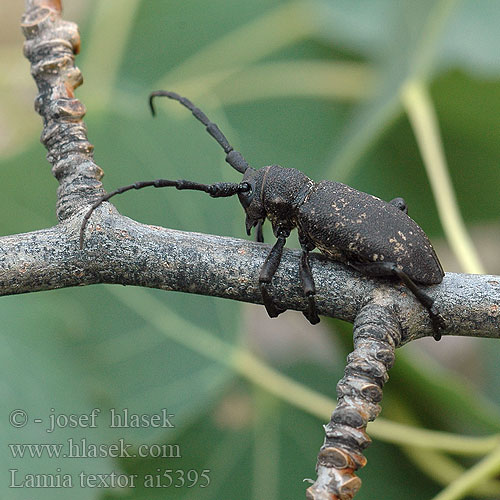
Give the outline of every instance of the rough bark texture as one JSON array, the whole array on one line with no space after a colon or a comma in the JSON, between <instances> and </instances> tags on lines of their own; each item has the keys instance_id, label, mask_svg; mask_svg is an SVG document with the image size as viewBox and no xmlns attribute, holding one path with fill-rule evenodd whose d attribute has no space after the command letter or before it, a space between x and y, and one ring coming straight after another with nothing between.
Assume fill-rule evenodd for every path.
<instances>
[{"instance_id":1,"label":"rough bark texture","mask_svg":"<svg viewBox=\"0 0 500 500\"><path fill-rule=\"evenodd\" d=\"M381 410L379 403L382 399L382 387L388 379L388 370L392 367L395 357L395 350L401 342L401 333L398 322L393 315L390 307L371 302L364 307L355 319L353 332L354 342L354 351L349 355L344 377L337 384L338 404L332 415L331 420L325 427L326 438L318 456L317 469L318 479L307 491L306 497L311 500L351 500L361 486L361 481L354 473L366 464L366 459L361 453L372 441L366 433L366 424L377 417Z\"/></svg>"},{"instance_id":2,"label":"rough bark texture","mask_svg":"<svg viewBox=\"0 0 500 500\"><path fill-rule=\"evenodd\" d=\"M177 231L141 224L120 215L108 202L94 213L87 230L84 248L80 251L78 239L82 212L52 228L0 238L0 295L4 295L99 283L111 283L142 286L215 296L248 302L261 303L258 279L260 269L270 249L269 245L231 238ZM312 255L311 264L316 283L318 312L323 315L337 317L352 322L364 304L372 299L384 296L393 303L396 316L401 323L404 343L433 333L427 313L405 287L395 281L370 279L338 263L326 260L322 255ZM448 328L445 334L500 338L500 277L447 273L441 285L425 288L436 300L436 305L446 320ZM306 308L298 275L299 251L285 249L282 262L272 283L278 305L291 309L302 310Z\"/></svg>"},{"instance_id":3,"label":"rough bark texture","mask_svg":"<svg viewBox=\"0 0 500 500\"><path fill-rule=\"evenodd\" d=\"M54 0L27 0L25 13L22 19L21 26L26 39L24 46L24 53L31 63L31 73L37 85L39 93L35 100L35 109L43 117L43 130L41 136L41 141L47 149L47 159L52 165L52 172L59 182L58 197L56 210L59 221L63 221L74 214L85 204L100 197L104 193L100 181L104 172L93 162L93 147L88 140L86 127L82 119L86 112L85 106L74 96L74 91L83 81L81 73L74 63L75 55L79 52L80 38L77 25L61 19L61 2Z\"/></svg>"},{"instance_id":4,"label":"rough bark texture","mask_svg":"<svg viewBox=\"0 0 500 500\"><path fill-rule=\"evenodd\" d=\"M60 0L27 0L22 26L26 39L25 48L39 92L34 106L43 119L42 141L48 150L47 158L59 183L57 209L59 224L52 228L0 238L0 296L73 286L106 283L142 286L222 297L241 301L262 303L258 282L259 271L270 249L268 245L228 238L176 231L140 224L119 214L108 202L94 212L87 228L84 248L79 250L79 230L84 213L104 192L101 185L102 170L93 161L93 146L89 143L83 118L85 111L83 104L74 97L74 89L82 83L81 72L74 66L74 58L80 46L77 25L62 20ZM407 289L394 281L369 279L346 267L318 255L312 255L311 265L316 284L318 313L354 322L354 352L349 356L344 378L337 385L339 404L325 430L326 438L318 457L318 478L307 494L310 499L351 499L361 485L354 472L366 463L361 451L371 442L365 432L366 424L377 416L388 369L393 365L395 348L407 342L433 333L428 315ZM447 323L445 334L500 338L500 277L448 273L441 284L426 288ZM278 307L302 310L306 308L298 273L299 251L285 250L278 272L273 280L274 294Z\"/></svg>"}]
</instances>

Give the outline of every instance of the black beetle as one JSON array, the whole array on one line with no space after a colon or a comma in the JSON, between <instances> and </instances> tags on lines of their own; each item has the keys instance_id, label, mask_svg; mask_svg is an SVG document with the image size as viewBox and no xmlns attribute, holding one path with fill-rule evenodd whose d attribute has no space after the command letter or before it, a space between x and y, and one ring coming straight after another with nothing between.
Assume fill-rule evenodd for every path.
<instances>
[{"instance_id":1,"label":"black beetle","mask_svg":"<svg viewBox=\"0 0 500 500\"><path fill-rule=\"evenodd\" d=\"M151 93L149 103L154 116L153 98L161 96L176 100L191 111L224 150L226 154L226 162L243 175L241 183L218 183L207 185L185 180L159 180L139 182L119 188L96 201L84 217L80 232L80 248L83 248L84 230L92 212L103 202L115 195L133 189L139 189L150 186L204 191L214 197L225 197L237 195L246 213L246 225L247 235L255 225L257 229L257 241L263 241L262 226L266 218L270 220L276 240L258 276L263 302L270 317L275 317L284 311L274 304L268 288L280 262L284 245L292 229L297 228L302 251L299 267L299 273L304 293L308 300L308 306L303 315L313 324L319 322L314 300L315 286L309 263L309 252L316 248L333 260L344 262L365 275L384 277L396 276L406 285L429 312L434 328L434 338L438 341L445 326L443 319L434 307L434 300L416 284L431 285L442 282L444 273L437 256L426 234L407 214L406 204L401 197L387 202L338 182L324 181L316 183L296 169L272 165L257 169L250 167L242 155L231 146L222 132L206 115L189 100L173 92L160 90Z\"/></svg>"}]
</instances>

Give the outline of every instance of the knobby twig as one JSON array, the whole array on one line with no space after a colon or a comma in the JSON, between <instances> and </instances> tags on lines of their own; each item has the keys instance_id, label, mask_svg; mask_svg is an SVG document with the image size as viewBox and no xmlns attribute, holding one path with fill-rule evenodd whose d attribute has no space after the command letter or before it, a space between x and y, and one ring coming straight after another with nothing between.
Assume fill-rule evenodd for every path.
<instances>
[{"instance_id":1,"label":"knobby twig","mask_svg":"<svg viewBox=\"0 0 500 500\"><path fill-rule=\"evenodd\" d=\"M43 119L42 141L48 150L47 158L52 165L52 172L59 182L57 207L58 225L47 229L0 238L0 296L96 283L112 283L150 287L223 297L246 302L262 303L257 274L269 251L269 246L242 240L176 231L140 224L119 214L108 202L94 212L90 221L83 250L79 250L79 230L83 215L90 206L104 194L100 180L104 172L93 162L93 146L89 143L83 118L86 109L74 95L74 89L82 83L81 72L74 66L74 57L80 48L77 25L61 20L61 5L59 0L26 0L26 12L21 23L26 39L25 48L39 92L34 106ZM428 315L404 287L387 281L369 279L342 265L315 254L310 262L316 283L318 313L355 322L354 335L355 349L349 358L344 378L338 384L339 404L326 428L326 439L318 458L318 481L308 489L309 498L352 498L361 482L353 473L366 462L361 452L371 442L365 432L366 423L377 416L388 369L393 364L395 348L407 342L434 333ZM500 338L500 277L456 274L448 273L442 283L427 290L449 326L445 334ZM306 308L298 274L299 252L287 250L273 282L279 307L301 310Z\"/></svg>"},{"instance_id":2,"label":"knobby twig","mask_svg":"<svg viewBox=\"0 0 500 500\"><path fill-rule=\"evenodd\" d=\"M361 481L354 473L366 464L366 459L361 453L372 441L366 433L366 424L377 417L381 410L379 403L382 398L382 387L388 379L387 370L392 367L395 357L395 348L399 346L401 339L401 333L398 322L392 314L390 308L371 302L362 309L356 318L353 331L354 350L349 356L344 376L337 385L338 404L332 415L331 420L325 427L326 438L318 456L317 471L318 476L316 481L307 491L307 498L311 500L350 500L360 488Z\"/></svg>"},{"instance_id":3,"label":"knobby twig","mask_svg":"<svg viewBox=\"0 0 500 500\"><path fill-rule=\"evenodd\" d=\"M43 131L40 139L48 150L47 159L52 165L52 172L60 184L58 191L57 214L61 223L73 215L91 200L96 199L104 194L100 182L103 172L93 161L93 147L88 141L86 127L82 119L86 112L84 105L74 97L74 89L81 85L83 80L80 70L74 65L74 59L80 48L80 38L77 25L61 19L61 0L26 0L26 12L23 17L21 26L26 39L24 46L24 53L31 63L31 73L37 85L39 93L35 100L35 109L43 117Z\"/></svg>"}]
</instances>

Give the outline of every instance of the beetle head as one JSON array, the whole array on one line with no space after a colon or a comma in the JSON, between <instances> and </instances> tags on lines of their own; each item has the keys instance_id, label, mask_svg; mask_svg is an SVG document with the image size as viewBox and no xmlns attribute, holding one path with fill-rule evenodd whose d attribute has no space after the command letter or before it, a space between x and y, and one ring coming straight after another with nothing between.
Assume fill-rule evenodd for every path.
<instances>
[{"instance_id":1,"label":"beetle head","mask_svg":"<svg viewBox=\"0 0 500 500\"><path fill-rule=\"evenodd\" d=\"M262 201L262 188L264 184L264 180L266 175L266 168L257 170L249 166L245 171L242 181L242 183L247 183L249 186L249 190L238 194L239 200L246 213L246 231L249 236L252 228L260 221L264 221L266 214Z\"/></svg>"},{"instance_id":2,"label":"beetle head","mask_svg":"<svg viewBox=\"0 0 500 500\"><path fill-rule=\"evenodd\" d=\"M296 216L297 208L302 202L307 192L310 180L304 173L292 168L285 168L278 165L270 165L257 170L250 167L246 170L242 181L250 186L249 190L238 195L241 203L246 213L246 223L247 235L259 221L263 221L267 217L271 222L275 236L280 229L292 230L296 225Z\"/></svg>"}]
</instances>

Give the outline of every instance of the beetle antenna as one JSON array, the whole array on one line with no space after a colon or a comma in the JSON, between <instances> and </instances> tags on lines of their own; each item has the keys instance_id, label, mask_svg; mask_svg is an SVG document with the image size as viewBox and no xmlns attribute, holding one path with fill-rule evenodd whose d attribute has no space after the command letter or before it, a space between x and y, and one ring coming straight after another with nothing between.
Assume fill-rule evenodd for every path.
<instances>
[{"instance_id":1,"label":"beetle antenna","mask_svg":"<svg viewBox=\"0 0 500 500\"><path fill-rule=\"evenodd\" d=\"M178 180L156 179L158 180L137 182L136 183L121 187L103 196L93 204L83 218L80 228L80 236L79 241L81 250L83 247L85 229L90 218L94 210L98 208L102 203L117 195L133 189L137 190L147 187L153 187L157 188L168 187L174 187L179 190L195 190L202 191L215 198L220 197L229 197L237 194L246 192L250 190L250 185L246 182L236 183L220 182L212 184L203 184L196 182L185 180Z\"/></svg>"},{"instance_id":2,"label":"beetle antenna","mask_svg":"<svg viewBox=\"0 0 500 500\"><path fill-rule=\"evenodd\" d=\"M149 102L152 114L156 115L155 109L153 105L153 99L156 97L167 97L173 100L177 101L191 111L195 118L205 126L207 131L225 151L226 155L225 161L231 165L234 169L243 174L249 167L249 165L240 152L236 151L229 143L227 139L216 124L210 121L208 117L188 99L177 94L177 93L164 90L158 90L151 93L149 97Z\"/></svg>"}]
</instances>

